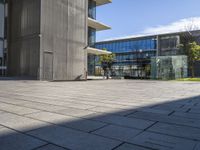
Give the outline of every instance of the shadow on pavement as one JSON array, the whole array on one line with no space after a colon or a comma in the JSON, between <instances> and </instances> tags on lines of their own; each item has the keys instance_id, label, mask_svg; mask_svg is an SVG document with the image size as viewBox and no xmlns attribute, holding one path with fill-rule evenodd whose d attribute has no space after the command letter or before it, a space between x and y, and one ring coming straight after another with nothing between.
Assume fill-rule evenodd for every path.
<instances>
[{"instance_id":1,"label":"shadow on pavement","mask_svg":"<svg viewBox=\"0 0 200 150\"><path fill-rule=\"evenodd\" d=\"M75 109L68 109L50 111L43 109L34 109L35 111L28 114L24 114L20 115L3 111L0 111L0 150L62 150L66 149L79 150L200 150L199 140L200 142L200 96L182 99L165 103L161 103L140 107L133 106L133 109L111 110L110 113L103 113L110 111L103 108L97 111L100 113L91 113L91 111L83 110L77 113Z\"/></svg>"}]
</instances>

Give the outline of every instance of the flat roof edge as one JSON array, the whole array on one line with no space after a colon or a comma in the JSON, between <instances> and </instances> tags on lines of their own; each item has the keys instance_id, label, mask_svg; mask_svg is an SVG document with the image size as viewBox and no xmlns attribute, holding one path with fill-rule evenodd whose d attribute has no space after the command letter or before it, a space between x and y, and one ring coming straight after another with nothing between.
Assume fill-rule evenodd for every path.
<instances>
[{"instance_id":1,"label":"flat roof edge","mask_svg":"<svg viewBox=\"0 0 200 150\"><path fill-rule=\"evenodd\" d=\"M167 35L165 36L169 35L178 34L185 33L196 32L200 32L200 30L193 30L191 31L185 31L175 32L163 33L159 34L145 35L131 36L127 37L129 36L125 37L114 38L112 39L104 40L96 42L97 44L100 43L112 42L117 41L129 40L136 39L148 38L153 37L151 38L158 36L163 36Z\"/></svg>"}]
</instances>

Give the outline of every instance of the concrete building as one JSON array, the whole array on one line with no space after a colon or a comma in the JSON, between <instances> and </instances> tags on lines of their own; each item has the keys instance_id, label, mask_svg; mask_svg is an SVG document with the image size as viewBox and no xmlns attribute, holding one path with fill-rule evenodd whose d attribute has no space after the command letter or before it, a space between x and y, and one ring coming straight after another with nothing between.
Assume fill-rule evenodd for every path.
<instances>
[{"instance_id":1,"label":"concrete building","mask_svg":"<svg viewBox=\"0 0 200 150\"><path fill-rule=\"evenodd\" d=\"M178 47L180 44L184 44L188 42L192 39L195 39L200 45L200 31L189 31L183 32L170 33L155 35L133 36L133 37L113 39L99 42L95 43L95 47L99 49L106 49L116 55L116 59L113 65L112 72L112 76L116 76L125 77L123 76L134 78L149 78L153 76L159 78L168 78L171 76L172 80L174 78L190 76L191 74L190 70L187 63L185 64L186 59L188 59L183 56L187 56L187 49ZM195 67L195 75L200 77L200 70L199 68L200 62L196 62ZM93 61L97 75L99 75L98 71L100 66L94 63L98 60ZM153 62L158 63L154 65ZM158 59L155 61L152 59ZM158 67L156 68L152 67Z\"/></svg>"},{"instance_id":2,"label":"concrete building","mask_svg":"<svg viewBox=\"0 0 200 150\"><path fill-rule=\"evenodd\" d=\"M35 78L42 80L82 80L86 79L87 73L87 54L94 54L105 53L102 51L94 48L90 48L91 44L87 39L92 39L92 35L95 35L95 31L109 29L109 27L95 20L96 7L111 2L111 0L0 0L0 67L1 75L8 76L21 76Z\"/></svg>"}]
</instances>

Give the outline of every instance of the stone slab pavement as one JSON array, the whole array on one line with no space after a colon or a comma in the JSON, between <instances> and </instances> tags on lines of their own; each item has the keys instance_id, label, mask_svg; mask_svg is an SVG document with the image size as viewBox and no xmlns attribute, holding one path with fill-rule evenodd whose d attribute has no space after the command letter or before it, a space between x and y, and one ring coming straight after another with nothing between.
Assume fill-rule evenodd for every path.
<instances>
[{"instance_id":1,"label":"stone slab pavement","mask_svg":"<svg viewBox=\"0 0 200 150\"><path fill-rule=\"evenodd\" d=\"M0 83L0 150L200 150L200 82L155 81L135 80L106 80L82 82L49 82L25 80L2 80Z\"/></svg>"}]
</instances>

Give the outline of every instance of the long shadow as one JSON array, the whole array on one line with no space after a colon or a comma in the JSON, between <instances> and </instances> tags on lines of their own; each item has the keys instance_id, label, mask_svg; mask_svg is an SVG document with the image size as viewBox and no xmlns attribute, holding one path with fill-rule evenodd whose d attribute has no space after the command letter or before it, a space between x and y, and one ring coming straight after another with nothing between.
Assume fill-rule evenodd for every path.
<instances>
[{"instance_id":1,"label":"long shadow","mask_svg":"<svg viewBox=\"0 0 200 150\"><path fill-rule=\"evenodd\" d=\"M140 107L135 107L128 109L114 110L109 112L106 110L98 110L100 113L87 113L87 110L83 110L84 115L78 114L73 110L48 111L44 109L37 109L38 112L33 112L29 114L23 114L21 115L7 112L0 111L0 150L62 150L66 149L79 150L154 150L200 150L200 143L200 96L199 96L175 100L163 103L157 103ZM20 106L20 104L15 104L15 106Z\"/></svg>"}]
</instances>

